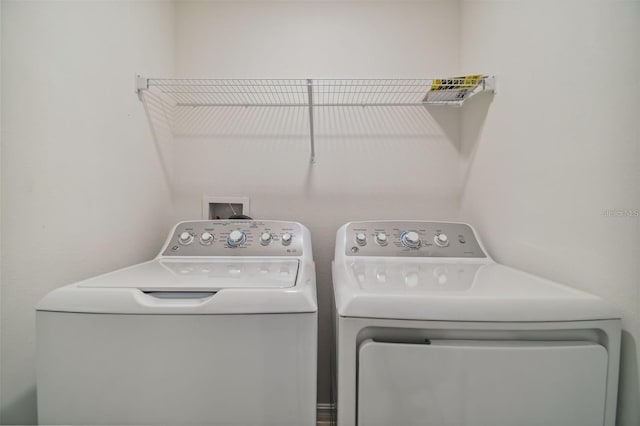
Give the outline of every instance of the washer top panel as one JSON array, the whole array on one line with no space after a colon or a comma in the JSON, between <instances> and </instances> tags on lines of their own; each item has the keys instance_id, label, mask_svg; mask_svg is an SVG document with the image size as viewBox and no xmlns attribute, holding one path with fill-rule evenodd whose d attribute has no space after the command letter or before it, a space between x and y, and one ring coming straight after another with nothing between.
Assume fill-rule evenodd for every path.
<instances>
[{"instance_id":1,"label":"washer top panel","mask_svg":"<svg viewBox=\"0 0 640 426\"><path fill-rule=\"evenodd\" d=\"M190 292L197 291L219 291L223 289L238 288L252 289L287 288L295 286L298 272L299 261L295 259L274 259L266 258L259 260L252 260L228 258L217 258L204 260L172 258L168 259L154 260L93 278L78 283L78 288L132 288L147 292L152 291Z\"/></svg>"},{"instance_id":2,"label":"washer top panel","mask_svg":"<svg viewBox=\"0 0 640 426\"><path fill-rule=\"evenodd\" d=\"M364 221L362 222L352 222L346 225L343 244L345 256L407 257L430 258L487 258L483 251L470 225L459 223L417 221Z\"/></svg>"},{"instance_id":3,"label":"washer top panel","mask_svg":"<svg viewBox=\"0 0 640 426\"><path fill-rule=\"evenodd\" d=\"M65 312L73 313L203 315L224 314L317 313L316 283L310 233L304 225L296 222L268 220L232 220L218 221L206 220L181 222L174 226L158 256L152 260L61 287L47 294L35 307L40 311Z\"/></svg>"},{"instance_id":4,"label":"washer top panel","mask_svg":"<svg viewBox=\"0 0 640 426\"><path fill-rule=\"evenodd\" d=\"M303 226L296 222L259 220L211 220L207 221L191 221L179 223L174 229L160 256L174 257L213 256L294 256L299 257L303 255Z\"/></svg>"}]
</instances>

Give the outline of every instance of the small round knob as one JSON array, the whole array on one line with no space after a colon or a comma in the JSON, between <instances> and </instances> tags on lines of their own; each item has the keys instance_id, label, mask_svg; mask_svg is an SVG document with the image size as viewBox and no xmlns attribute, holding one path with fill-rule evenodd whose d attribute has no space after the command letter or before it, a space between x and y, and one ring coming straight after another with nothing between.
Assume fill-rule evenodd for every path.
<instances>
[{"instance_id":1,"label":"small round knob","mask_svg":"<svg viewBox=\"0 0 640 426\"><path fill-rule=\"evenodd\" d=\"M388 241L387 235L383 232L380 232L376 234L375 240L377 244L382 246L387 245Z\"/></svg>"},{"instance_id":2,"label":"small round knob","mask_svg":"<svg viewBox=\"0 0 640 426\"><path fill-rule=\"evenodd\" d=\"M367 241L367 238L365 233L357 233L355 236L355 240L358 245L362 246L366 245Z\"/></svg>"},{"instance_id":3,"label":"small round knob","mask_svg":"<svg viewBox=\"0 0 640 426\"><path fill-rule=\"evenodd\" d=\"M442 233L438 233L434 238L434 241L438 246L443 247L448 246L448 244L449 244L447 235Z\"/></svg>"},{"instance_id":4,"label":"small round knob","mask_svg":"<svg viewBox=\"0 0 640 426\"><path fill-rule=\"evenodd\" d=\"M292 239L292 235L290 233L286 233L282 235L281 240L283 245L287 246L291 244Z\"/></svg>"},{"instance_id":5,"label":"small round knob","mask_svg":"<svg viewBox=\"0 0 640 426\"><path fill-rule=\"evenodd\" d=\"M245 232L237 230L235 230L231 232L227 238L227 244L231 247L237 247L239 246L246 241L246 236Z\"/></svg>"},{"instance_id":6,"label":"small round knob","mask_svg":"<svg viewBox=\"0 0 640 426\"><path fill-rule=\"evenodd\" d=\"M261 234L260 241L262 245L268 245L272 241L272 237L271 233L267 232L265 232Z\"/></svg>"},{"instance_id":7,"label":"small round knob","mask_svg":"<svg viewBox=\"0 0 640 426\"><path fill-rule=\"evenodd\" d=\"M178 240L180 244L184 245L188 245L192 243L193 241L193 235L188 232L185 231L180 234Z\"/></svg>"},{"instance_id":8,"label":"small round knob","mask_svg":"<svg viewBox=\"0 0 640 426\"><path fill-rule=\"evenodd\" d=\"M403 245L409 248L413 248L417 249L421 246L421 242L419 234L416 232L412 231L406 232L406 231L401 234L401 241Z\"/></svg>"},{"instance_id":9,"label":"small round knob","mask_svg":"<svg viewBox=\"0 0 640 426\"><path fill-rule=\"evenodd\" d=\"M212 235L211 233L206 231L202 233L200 239L201 244L206 245L208 245L212 243L214 239L213 233Z\"/></svg>"}]
</instances>

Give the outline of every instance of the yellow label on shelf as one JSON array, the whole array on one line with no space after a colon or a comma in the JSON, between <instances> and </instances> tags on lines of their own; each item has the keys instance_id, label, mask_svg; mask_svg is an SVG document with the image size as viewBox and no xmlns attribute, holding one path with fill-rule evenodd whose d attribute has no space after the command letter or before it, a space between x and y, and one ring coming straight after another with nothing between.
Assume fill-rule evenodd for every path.
<instances>
[{"instance_id":1,"label":"yellow label on shelf","mask_svg":"<svg viewBox=\"0 0 640 426\"><path fill-rule=\"evenodd\" d=\"M471 88L476 86L482 80L482 75L469 75L465 76L455 77L444 79L433 79L430 90L447 90L458 89Z\"/></svg>"}]
</instances>

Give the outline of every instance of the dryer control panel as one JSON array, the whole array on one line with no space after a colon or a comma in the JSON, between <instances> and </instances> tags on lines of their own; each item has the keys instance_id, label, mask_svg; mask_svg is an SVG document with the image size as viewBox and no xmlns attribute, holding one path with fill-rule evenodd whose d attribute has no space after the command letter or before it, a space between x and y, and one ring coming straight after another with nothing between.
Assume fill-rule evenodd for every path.
<instances>
[{"instance_id":1,"label":"dryer control panel","mask_svg":"<svg viewBox=\"0 0 640 426\"><path fill-rule=\"evenodd\" d=\"M161 256L301 256L303 251L303 231L301 225L295 222L279 221L241 220L217 220L213 221L200 221L182 222L177 225Z\"/></svg>"},{"instance_id":2,"label":"dryer control panel","mask_svg":"<svg viewBox=\"0 0 640 426\"><path fill-rule=\"evenodd\" d=\"M471 227L465 224L459 223L416 221L364 221L348 223L346 227L345 238L345 255L350 256L410 257L467 258L487 258L482 250Z\"/></svg>"}]
</instances>

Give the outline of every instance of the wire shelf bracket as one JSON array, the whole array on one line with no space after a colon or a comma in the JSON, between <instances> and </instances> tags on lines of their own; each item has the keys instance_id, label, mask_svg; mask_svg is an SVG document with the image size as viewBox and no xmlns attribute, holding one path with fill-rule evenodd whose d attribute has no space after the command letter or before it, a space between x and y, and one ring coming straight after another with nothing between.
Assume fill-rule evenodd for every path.
<instances>
[{"instance_id":1,"label":"wire shelf bracket","mask_svg":"<svg viewBox=\"0 0 640 426\"><path fill-rule=\"evenodd\" d=\"M314 107L422 107L432 105L461 106L471 97L483 92L496 93L496 77L491 75L472 75L442 79L151 79L138 74L135 78L135 91L140 95L143 90L153 90L162 93L163 97L174 106L207 107L307 107L309 113L310 161L315 163L314 126Z\"/></svg>"}]
</instances>

